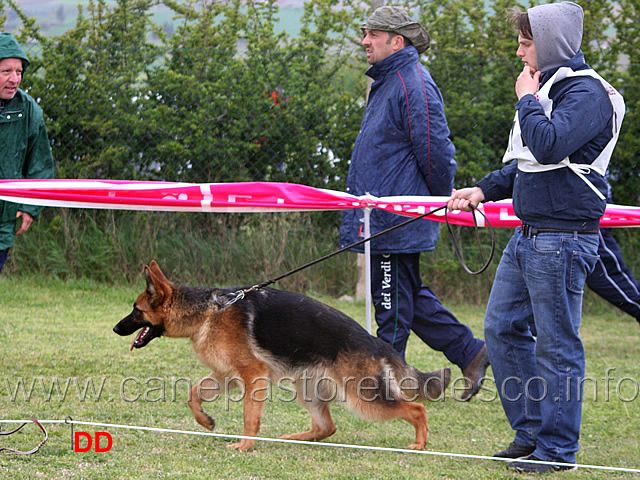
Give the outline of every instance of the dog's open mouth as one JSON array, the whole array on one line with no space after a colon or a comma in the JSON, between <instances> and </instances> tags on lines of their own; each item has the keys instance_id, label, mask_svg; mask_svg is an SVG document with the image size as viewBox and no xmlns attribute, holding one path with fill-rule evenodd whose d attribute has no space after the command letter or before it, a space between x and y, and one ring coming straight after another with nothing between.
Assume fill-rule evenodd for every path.
<instances>
[{"instance_id":1,"label":"dog's open mouth","mask_svg":"<svg viewBox=\"0 0 640 480\"><path fill-rule=\"evenodd\" d=\"M131 345L130 352L135 348L141 348L147 345L152 339L162 335L162 328L157 327L153 326L144 326L136 336Z\"/></svg>"},{"instance_id":2,"label":"dog's open mouth","mask_svg":"<svg viewBox=\"0 0 640 480\"><path fill-rule=\"evenodd\" d=\"M137 335L131 345L130 352L135 348L140 348L146 345L151 339L150 337L151 331L150 327L144 327Z\"/></svg>"}]
</instances>

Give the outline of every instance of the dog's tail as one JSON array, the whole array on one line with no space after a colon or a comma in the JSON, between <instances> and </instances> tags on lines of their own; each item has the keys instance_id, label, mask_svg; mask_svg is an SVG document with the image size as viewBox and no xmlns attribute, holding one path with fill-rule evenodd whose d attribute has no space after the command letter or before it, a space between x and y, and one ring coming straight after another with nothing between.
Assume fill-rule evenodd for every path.
<instances>
[{"instance_id":1,"label":"dog's tail","mask_svg":"<svg viewBox=\"0 0 640 480\"><path fill-rule=\"evenodd\" d=\"M422 372L412 366L405 364L404 375L399 381L399 386L404 396L410 400L429 401L436 401L444 398L444 393L451 379L451 368L443 368L439 370L431 372Z\"/></svg>"}]
</instances>

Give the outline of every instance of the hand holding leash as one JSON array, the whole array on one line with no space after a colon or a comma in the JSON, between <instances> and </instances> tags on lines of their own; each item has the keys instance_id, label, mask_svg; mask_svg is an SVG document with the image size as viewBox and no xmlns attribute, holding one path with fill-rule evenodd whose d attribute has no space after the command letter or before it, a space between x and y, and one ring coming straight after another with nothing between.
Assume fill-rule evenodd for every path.
<instances>
[{"instance_id":1,"label":"hand holding leash","mask_svg":"<svg viewBox=\"0 0 640 480\"><path fill-rule=\"evenodd\" d=\"M453 189L451 197L447 202L447 206L449 211L459 210L464 211L472 211L473 208L477 208L479 204L485 200L484 192L478 187L469 187L458 190Z\"/></svg>"}]
</instances>

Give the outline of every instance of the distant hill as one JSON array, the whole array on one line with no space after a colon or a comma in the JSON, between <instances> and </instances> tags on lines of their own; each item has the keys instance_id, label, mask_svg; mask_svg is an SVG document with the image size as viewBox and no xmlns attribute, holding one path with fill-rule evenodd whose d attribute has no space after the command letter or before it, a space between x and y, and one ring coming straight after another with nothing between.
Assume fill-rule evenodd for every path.
<instances>
[{"instance_id":1,"label":"distant hill","mask_svg":"<svg viewBox=\"0 0 640 480\"><path fill-rule=\"evenodd\" d=\"M47 36L56 36L75 26L77 15L78 5L82 5L86 8L89 0L18 0L18 4L24 13L30 17L35 17L42 33ZM303 0L283 0L279 2L280 8L280 21L277 26L279 31L284 31L294 36L298 33L300 24L299 20L303 12ZM171 25L173 13L163 5L152 9L156 23L160 25ZM5 26L5 31L14 32L20 26L20 19L11 11Z\"/></svg>"}]
</instances>

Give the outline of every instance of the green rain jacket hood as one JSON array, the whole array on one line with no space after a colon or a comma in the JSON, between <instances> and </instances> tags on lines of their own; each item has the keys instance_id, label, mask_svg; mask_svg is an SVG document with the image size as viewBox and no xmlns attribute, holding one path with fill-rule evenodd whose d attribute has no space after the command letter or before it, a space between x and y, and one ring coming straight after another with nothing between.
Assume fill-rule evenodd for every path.
<instances>
[{"instance_id":1,"label":"green rain jacket hood","mask_svg":"<svg viewBox=\"0 0 640 480\"><path fill-rule=\"evenodd\" d=\"M2 32L4 33L0 33L0 60L8 58L17 58L22 61L23 69L23 73L25 72L30 64L30 62L16 38L10 33Z\"/></svg>"},{"instance_id":2,"label":"green rain jacket hood","mask_svg":"<svg viewBox=\"0 0 640 480\"><path fill-rule=\"evenodd\" d=\"M53 178L53 160L49 142L45 127L42 109L33 98L19 88L13 99L0 101L0 179L40 179ZM0 201L0 251L9 248L13 245L16 226L16 215L19 210L36 217L41 213L43 207ZM0 33L0 59L9 58L20 58L24 69L29 65L29 60L13 35L6 33Z\"/></svg>"}]
</instances>

